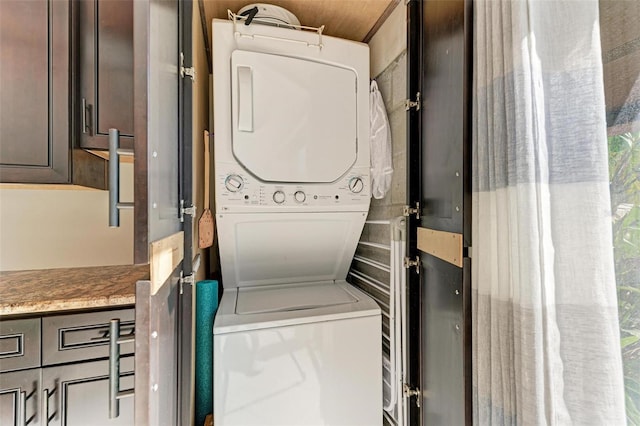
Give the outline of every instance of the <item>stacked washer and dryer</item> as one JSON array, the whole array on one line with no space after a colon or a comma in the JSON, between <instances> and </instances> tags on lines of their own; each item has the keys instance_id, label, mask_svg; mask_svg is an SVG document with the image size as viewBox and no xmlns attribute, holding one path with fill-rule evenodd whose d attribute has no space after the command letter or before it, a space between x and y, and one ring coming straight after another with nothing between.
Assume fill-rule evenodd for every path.
<instances>
[{"instance_id":1,"label":"stacked washer and dryer","mask_svg":"<svg viewBox=\"0 0 640 426\"><path fill-rule=\"evenodd\" d=\"M233 20L213 20L214 138L216 220L224 291L214 325L214 415L216 425L378 425L382 423L381 312L375 301L345 281L368 212L370 197L369 118L369 50L364 44L328 37L318 33Z\"/></svg>"}]
</instances>

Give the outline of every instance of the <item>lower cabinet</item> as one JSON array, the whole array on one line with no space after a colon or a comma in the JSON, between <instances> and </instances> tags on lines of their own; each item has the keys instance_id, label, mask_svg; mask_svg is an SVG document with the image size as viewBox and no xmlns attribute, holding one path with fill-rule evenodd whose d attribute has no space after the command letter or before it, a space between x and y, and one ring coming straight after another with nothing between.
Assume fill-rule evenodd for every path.
<instances>
[{"instance_id":1,"label":"lower cabinet","mask_svg":"<svg viewBox=\"0 0 640 426\"><path fill-rule=\"evenodd\" d=\"M134 388L134 360L132 343L122 345L120 360L109 360L109 319L121 320L120 336L132 337L134 309L119 310L49 316L15 320L2 320L0 324L0 426L134 426L134 396L118 399L119 415L110 419L109 365L119 362L120 379L118 388L121 392Z\"/></svg>"},{"instance_id":2,"label":"lower cabinet","mask_svg":"<svg viewBox=\"0 0 640 426\"><path fill-rule=\"evenodd\" d=\"M41 390L41 368L35 368L27 370L4 373L0 373L0 425L5 426L21 426L25 425L34 426L39 426L45 424L40 414Z\"/></svg>"},{"instance_id":3,"label":"lower cabinet","mask_svg":"<svg viewBox=\"0 0 640 426\"><path fill-rule=\"evenodd\" d=\"M113 419L109 419L109 361L97 361L95 362L81 363L52 367L42 368L42 374L43 402L43 415L47 415L49 419L47 426L134 426L134 402L133 397L124 398L119 400L119 416ZM121 358L120 367L120 390L132 389L134 385L134 357Z\"/></svg>"}]
</instances>

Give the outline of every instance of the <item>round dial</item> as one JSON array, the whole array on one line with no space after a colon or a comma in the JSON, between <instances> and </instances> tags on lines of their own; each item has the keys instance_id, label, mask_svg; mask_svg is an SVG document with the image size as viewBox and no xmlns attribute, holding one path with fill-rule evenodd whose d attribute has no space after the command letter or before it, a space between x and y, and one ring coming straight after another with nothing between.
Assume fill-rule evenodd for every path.
<instances>
[{"instance_id":1,"label":"round dial","mask_svg":"<svg viewBox=\"0 0 640 426\"><path fill-rule=\"evenodd\" d=\"M278 204L282 204L285 200L285 193L282 191L278 190L273 194L273 198L274 202Z\"/></svg>"},{"instance_id":2,"label":"round dial","mask_svg":"<svg viewBox=\"0 0 640 426\"><path fill-rule=\"evenodd\" d=\"M361 178L359 177L353 177L349 182L349 188L351 192L356 193L360 193L364 188L364 184Z\"/></svg>"},{"instance_id":3,"label":"round dial","mask_svg":"<svg viewBox=\"0 0 640 426\"><path fill-rule=\"evenodd\" d=\"M306 200L306 194L302 191L297 191L296 193L295 191L294 197L297 202L302 203Z\"/></svg>"},{"instance_id":4,"label":"round dial","mask_svg":"<svg viewBox=\"0 0 640 426\"><path fill-rule=\"evenodd\" d=\"M240 191L243 187L244 183L243 178L238 175L233 174L226 177L225 182L225 186L228 191L232 192L236 192Z\"/></svg>"}]
</instances>

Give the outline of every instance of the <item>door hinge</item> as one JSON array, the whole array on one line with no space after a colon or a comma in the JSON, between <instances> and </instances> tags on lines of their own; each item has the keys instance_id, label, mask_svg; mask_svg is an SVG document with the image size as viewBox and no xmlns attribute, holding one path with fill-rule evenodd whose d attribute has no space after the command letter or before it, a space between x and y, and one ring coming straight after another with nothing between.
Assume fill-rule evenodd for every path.
<instances>
[{"instance_id":1,"label":"door hinge","mask_svg":"<svg viewBox=\"0 0 640 426\"><path fill-rule=\"evenodd\" d=\"M193 286L195 283L195 273L192 273L188 275L184 276L182 270L180 273L179 283L180 287L180 294L183 294L184 285L187 284Z\"/></svg>"},{"instance_id":2,"label":"door hinge","mask_svg":"<svg viewBox=\"0 0 640 426\"><path fill-rule=\"evenodd\" d=\"M187 215L194 217L196 216L196 207L193 205L186 207L184 206L185 204L184 200L180 200L180 212L179 219L180 217L180 222L184 222L184 216Z\"/></svg>"},{"instance_id":3,"label":"door hinge","mask_svg":"<svg viewBox=\"0 0 640 426\"><path fill-rule=\"evenodd\" d=\"M180 75L183 79L185 76L189 76L194 83L196 80L196 72L194 67L185 67L184 64L184 55L181 51L180 56Z\"/></svg>"},{"instance_id":4,"label":"door hinge","mask_svg":"<svg viewBox=\"0 0 640 426\"><path fill-rule=\"evenodd\" d=\"M192 272L185 276L184 271L180 271L179 286L180 284L180 294L183 294L184 290L184 283L193 286L195 283L195 277L200 267L201 259L200 254L197 254L192 263Z\"/></svg>"},{"instance_id":5,"label":"door hinge","mask_svg":"<svg viewBox=\"0 0 640 426\"><path fill-rule=\"evenodd\" d=\"M419 257L420 256L416 256L414 260L408 257L405 257L403 263L404 268L407 269L414 267L416 268L416 274L420 274L421 261Z\"/></svg>"},{"instance_id":6,"label":"door hinge","mask_svg":"<svg viewBox=\"0 0 640 426\"><path fill-rule=\"evenodd\" d=\"M408 217L415 214L416 215L416 219L420 219L420 202L416 202L414 207L412 207L408 205L403 206L403 216Z\"/></svg>"},{"instance_id":7,"label":"door hinge","mask_svg":"<svg viewBox=\"0 0 640 426\"><path fill-rule=\"evenodd\" d=\"M419 409L421 407L420 402L421 396L421 392L419 388L411 388L407 383L403 384L403 394L405 398L408 398L415 397L416 401L416 405Z\"/></svg>"},{"instance_id":8,"label":"door hinge","mask_svg":"<svg viewBox=\"0 0 640 426\"><path fill-rule=\"evenodd\" d=\"M416 100L414 101L410 99L405 100L405 110L408 111L413 108L418 112L421 108L421 93L417 91L416 96Z\"/></svg>"}]
</instances>

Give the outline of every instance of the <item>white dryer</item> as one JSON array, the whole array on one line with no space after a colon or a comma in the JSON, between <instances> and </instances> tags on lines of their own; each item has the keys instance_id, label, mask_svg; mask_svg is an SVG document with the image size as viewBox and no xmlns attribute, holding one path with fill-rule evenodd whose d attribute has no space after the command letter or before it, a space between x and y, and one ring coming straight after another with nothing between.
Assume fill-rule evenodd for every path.
<instances>
[{"instance_id":1,"label":"white dryer","mask_svg":"<svg viewBox=\"0 0 640 426\"><path fill-rule=\"evenodd\" d=\"M371 298L344 281L368 212L370 196L368 87L369 83L369 51L366 45L300 30L213 20L214 144L216 220L224 291L214 326L214 413L216 425L374 425L382 423L381 310Z\"/></svg>"}]
</instances>

